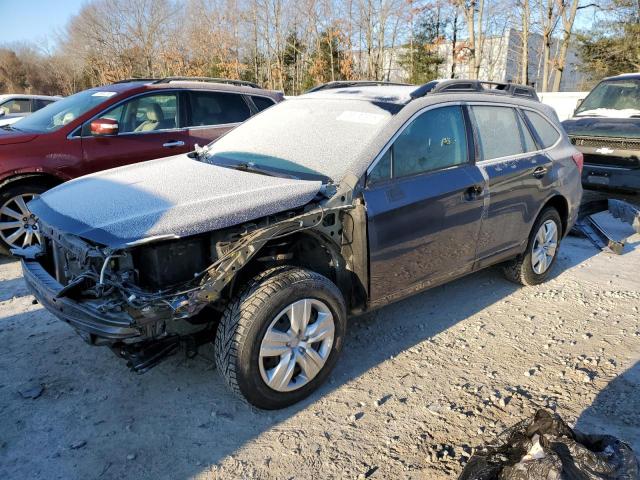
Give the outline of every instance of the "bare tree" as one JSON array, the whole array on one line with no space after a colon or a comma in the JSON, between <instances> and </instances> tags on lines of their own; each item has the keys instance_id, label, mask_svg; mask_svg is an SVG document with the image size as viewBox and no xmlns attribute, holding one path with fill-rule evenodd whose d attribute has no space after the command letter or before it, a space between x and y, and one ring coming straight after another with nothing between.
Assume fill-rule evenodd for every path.
<instances>
[{"instance_id":1,"label":"bare tree","mask_svg":"<svg viewBox=\"0 0 640 480\"><path fill-rule=\"evenodd\" d=\"M470 73L471 78L478 79L482 61L482 54L484 39L483 24L484 0L456 0L456 4L462 9L466 20L468 36L467 41L467 47L469 55Z\"/></svg>"},{"instance_id":2,"label":"bare tree","mask_svg":"<svg viewBox=\"0 0 640 480\"><path fill-rule=\"evenodd\" d=\"M563 74L566 64L567 55L571 41L576 17L578 10L591 7L597 7L597 4L591 3L580 6L580 0L556 0L557 7L562 21L562 38L561 36L559 51L554 63L555 71L553 85L553 91L559 91Z\"/></svg>"},{"instance_id":3,"label":"bare tree","mask_svg":"<svg viewBox=\"0 0 640 480\"><path fill-rule=\"evenodd\" d=\"M529 81L528 75L529 65L529 32L531 20L530 4L530 0L521 0L521 28L522 30L521 35L522 39L521 44L522 44L520 81L523 84L527 85Z\"/></svg>"}]
</instances>

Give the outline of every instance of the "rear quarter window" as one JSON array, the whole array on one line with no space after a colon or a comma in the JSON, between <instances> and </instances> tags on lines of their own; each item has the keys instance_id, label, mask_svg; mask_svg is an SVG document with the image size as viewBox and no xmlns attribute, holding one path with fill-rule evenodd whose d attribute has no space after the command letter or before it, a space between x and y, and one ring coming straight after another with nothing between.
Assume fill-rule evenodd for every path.
<instances>
[{"instance_id":1,"label":"rear quarter window","mask_svg":"<svg viewBox=\"0 0 640 480\"><path fill-rule=\"evenodd\" d=\"M258 96L253 96L251 97L258 111L261 111L266 109L274 105L275 103L272 99L264 97Z\"/></svg>"},{"instance_id":2,"label":"rear quarter window","mask_svg":"<svg viewBox=\"0 0 640 480\"><path fill-rule=\"evenodd\" d=\"M560 135L553 125L541 115L533 111L525 110L524 113L527 119L533 127L541 140L544 148L550 147L558 141Z\"/></svg>"}]
</instances>

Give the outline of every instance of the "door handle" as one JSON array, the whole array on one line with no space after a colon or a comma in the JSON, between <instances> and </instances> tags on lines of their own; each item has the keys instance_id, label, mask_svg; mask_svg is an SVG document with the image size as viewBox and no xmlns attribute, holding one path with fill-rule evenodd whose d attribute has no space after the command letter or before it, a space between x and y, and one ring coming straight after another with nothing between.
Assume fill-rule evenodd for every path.
<instances>
[{"instance_id":1,"label":"door handle","mask_svg":"<svg viewBox=\"0 0 640 480\"><path fill-rule=\"evenodd\" d=\"M476 200L478 197L482 195L483 190L483 186L478 184L479 185L474 185L470 187L465 190L464 195L465 200L470 201Z\"/></svg>"},{"instance_id":2,"label":"door handle","mask_svg":"<svg viewBox=\"0 0 640 480\"><path fill-rule=\"evenodd\" d=\"M168 148L170 148L181 147L185 145L185 142L183 141L170 141L168 142L163 144L163 147Z\"/></svg>"},{"instance_id":3,"label":"door handle","mask_svg":"<svg viewBox=\"0 0 640 480\"><path fill-rule=\"evenodd\" d=\"M533 176L537 178L541 178L545 176L547 174L548 170L548 168L544 166L540 166L536 168L535 168L533 172Z\"/></svg>"}]
</instances>

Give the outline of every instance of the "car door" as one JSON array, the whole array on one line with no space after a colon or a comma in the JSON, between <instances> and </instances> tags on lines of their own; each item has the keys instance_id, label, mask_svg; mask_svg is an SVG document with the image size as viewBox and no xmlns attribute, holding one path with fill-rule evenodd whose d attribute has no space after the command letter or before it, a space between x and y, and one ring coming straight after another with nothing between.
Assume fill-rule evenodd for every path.
<instances>
[{"instance_id":1,"label":"car door","mask_svg":"<svg viewBox=\"0 0 640 480\"><path fill-rule=\"evenodd\" d=\"M189 143L192 150L196 144L203 146L215 140L250 117L251 113L249 105L242 94L230 92L223 92L200 90L193 90L188 93L188 113Z\"/></svg>"},{"instance_id":2,"label":"car door","mask_svg":"<svg viewBox=\"0 0 640 480\"><path fill-rule=\"evenodd\" d=\"M182 116L180 112L180 101L178 91L162 91L137 96L127 100L102 113L99 117L118 121L118 131L117 135L99 136L92 136L89 121L84 124L82 130L82 143L84 160L90 171L96 171L187 152L190 150L188 132L183 126Z\"/></svg>"},{"instance_id":3,"label":"car door","mask_svg":"<svg viewBox=\"0 0 640 480\"><path fill-rule=\"evenodd\" d=\"M471 270L473 266L485 195L484 178L473 161L471 136L467 135L471 127L462 105L450 104L428 109L418 114L401 129L385 152L369 169L364 196L367 213L370 262L370 298L374 304L390 298L403 296L413 291L436 284Z\"/></svg>"},{"instance_id":4,"label":"car door","mask_svg":"<svg viewBox=\"0 0 640 480\"><path fill-rule=\"evenodd\" d=\"M529 127L523 119L518 108L509 105L471 104L469 108L476 135L478 150L477 164L487 179L490 194L487 213L483 221L478 243L477 260L477 267L481 267L520 252L526 244L532 225L552 182L550 173L552 164L550 159L535 142Z\"/></svg>"}]
</instances>

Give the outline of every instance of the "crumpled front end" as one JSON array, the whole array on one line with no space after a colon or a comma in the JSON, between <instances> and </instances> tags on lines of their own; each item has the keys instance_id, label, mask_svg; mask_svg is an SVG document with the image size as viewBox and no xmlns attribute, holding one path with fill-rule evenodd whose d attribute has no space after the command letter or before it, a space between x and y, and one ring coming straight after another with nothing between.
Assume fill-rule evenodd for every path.
<instances>
[{"instance_id":1,"label":"crumpled front end","mask_svg":"<svg viewBox=\"0 0 640 480\"><path fill-rule=\"evenodd\" d=\"M90 344L106 344L142 341L155 338L166 334L166 322L173 317L174 311L168 301L159 301L163 294L141 288L137 285L138 275L133 260L133 251L114 252L109 249L88 243L77 237L59 232L39 221L43 240L42 246L15 252L22 257L22 267L25 280L37 300L52 313L69 324Z\"/></svg>"},{"instance_id":2,"label":"crumpled front end","mask_svg":"<svg viewBox=\"0 0 640 480\"><path fill-rule=\"evenodd\" d=\"M182 338L204 329L216 319L192 321L207 305L221 310L224 306L224 290L267 242L309 229L322 229L326 218L348 207L344 204L332 208L310 207L302 212L288 212L240 226L190 237L147 243L116 249L91 243L76 236L60 232L39 220L43 246L13 252L21 256L25 279L39 302L56 316L69 324L90 344L115 346L157 341L171 337Z\"/></svg>"}]
</instances>

